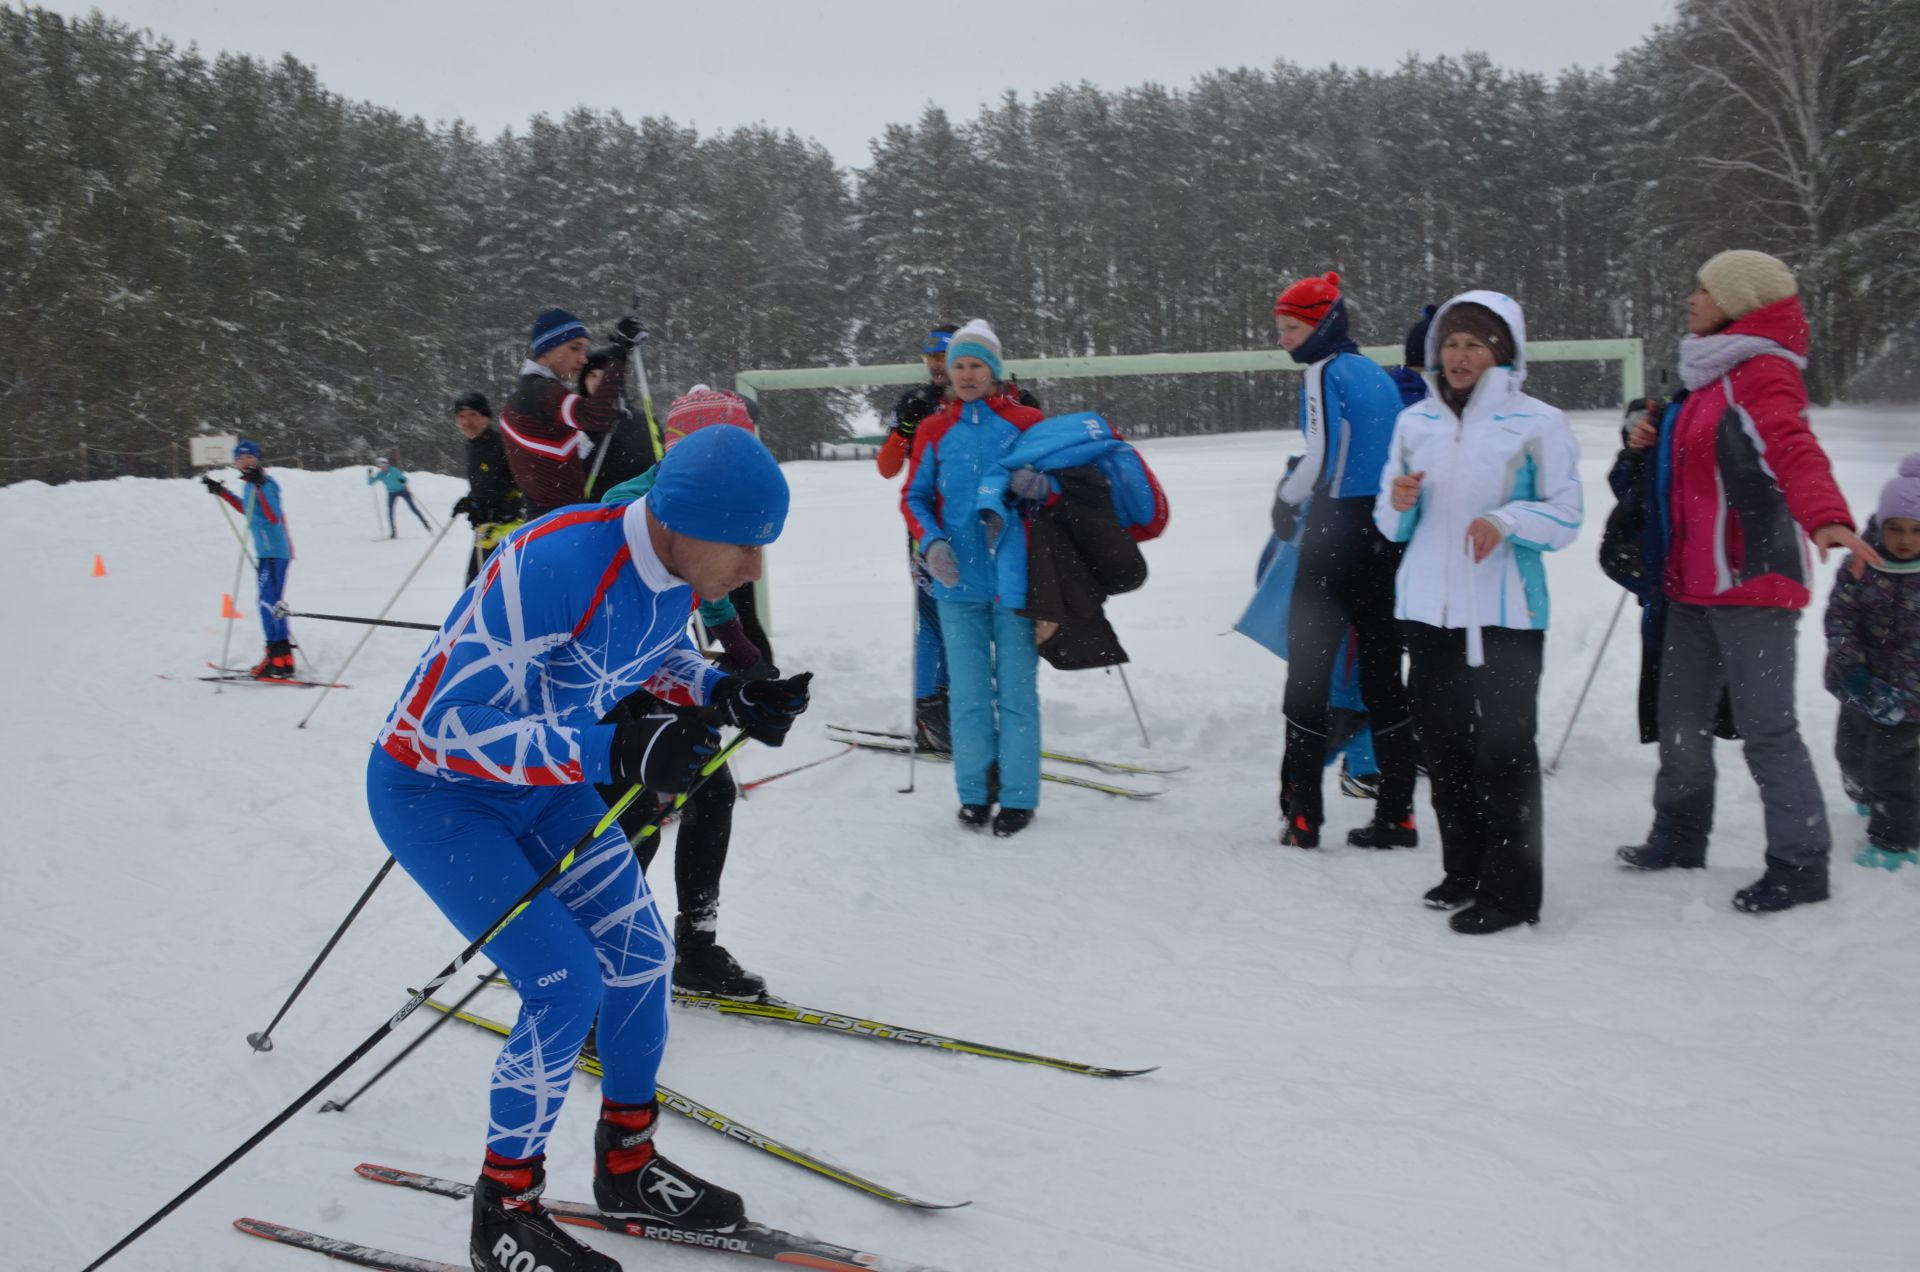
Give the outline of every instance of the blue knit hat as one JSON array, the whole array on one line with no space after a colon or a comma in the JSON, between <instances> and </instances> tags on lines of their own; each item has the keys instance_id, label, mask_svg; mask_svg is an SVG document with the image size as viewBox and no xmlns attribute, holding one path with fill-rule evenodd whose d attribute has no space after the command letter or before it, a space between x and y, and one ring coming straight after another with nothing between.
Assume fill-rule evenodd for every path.
<instances>
[{"instance_id":1,"label":"blue knit hat","mask_svg":"<svg viewBox=\"0 0 1920 1272\"><path fill-rule=\"evenodd\" d=\"M251 456L259 459L262 454L261 449L256 442L249 440L239 440L233 448L233 458L237 459L243 456Z\"/></svg>"},{"instance_id":2,"label":"blue knit hat","mask_svg":"<svg viewBox=\"0 0 1920 1272\"><path fill-rule=\"evenodd\" d=\"M668 451L657 467L658 476L646 499L647 507L661 524L675 532L705 541L739 545L763 545L779 538L790 503L789 488L776 460L758 438L742 427L708 427L691 432Z\"/></svg>"},{"instance_id":3,"label":"blue knit hat","mask_svg":"<svg viewBox=\"0 0 1920 1272\"><path fill-rule=\"evenodd\" d=\"M1001 344L996 334L985 319L973 319L963 325L954 334L946 352L949 367L961 357L975 357L988 366L996 382L1004 381Z\"/></svg>"},{"instance_id":4,"label":"blue knit hat","mask_svg":"<svg viewBox=\"0 0 1920 1272\"><path fill-rule=\"evenodd\" d=\"M552 349L576 339L589 338L589 333L584 323L571 312L560 308L551 308L541 312L533 321L530 334L530 357L536 359Z\"/></svg>"}]
</instances>

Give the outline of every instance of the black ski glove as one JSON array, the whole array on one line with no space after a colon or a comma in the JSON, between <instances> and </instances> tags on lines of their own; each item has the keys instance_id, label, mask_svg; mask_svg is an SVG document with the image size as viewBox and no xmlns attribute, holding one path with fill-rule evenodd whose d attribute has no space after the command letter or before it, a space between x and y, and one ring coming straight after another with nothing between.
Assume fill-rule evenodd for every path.
<instances>
[{"instance_id":1,"label":"black ski glove","mask_svg":"<svg viewBox=\"0 0 1920 1272\"><path fill-rule=\"evenodd\" d=\"M905 400L898 410L895 430L904 441L911 441L919 423L933 413L936 405L925 397L916 395Z\"/></svg>"},{"instance_id":2,"label":"black ski glove","mask_svg":"<svg viewBox=\"0 0 1920 1272\"><path fill-rule=\"evenodd\" d=\"M470 495L459 499L451 510L450 518L457 517L471 512L472 506L472 500Z\"/></svg>"},{"instance_id":3,"label":"black ski glove","mask_svg":"<svg viewBox=\"0 0 1920 1272\"><path fill-rule=\"evenodd\" d=\"M203 474L201 480L206 489L216 497L223 496L227 493L222 484L210 476Z\"/></svg>"},{"instance_id":4,"label":"black ski glove","mask_svg":"<svg viewBox=\"0 0 1920 1272\"><path fill-rule=\"evenodd\" d=\"M263 485L266 479L266 472L263 466L240 470L240 479L244 482L257 485Z\"/></svg>"},{"instance_id":5,"label":"black ski glove","mask_svg":"<svg viewBox=\"0 0 1920 1272\"><path fill-rule=\"evenodd\" d=\"M639 319L633 315L626 315L619 319L614 325L609 341L622 354L632 349L635 344L642 342L646 333Z\"/></svg>"},{"instance_id":6,"label":"black ski glove","mask_svg":"<svg viewBox=\"0 0 1920 1272\"><path fill-rule=\"evenodd\" d=\"M808 708L810 676L810 672L784 679L750 680L734 675L718 681L709 703L726 722L744 731L755 740L772 747L781 747L795 718Z\"/></svg>"},{"instance_id":7,"label":"black ski glove","mask_svg":"<svg viewBox=\"0 0 1920 1272\"><path fill-rule=\"evenodd\" d=\"M619 723L615 728L610 753L612 772L618 783L643 785L652 792L677 793L690 788L707 762L720 750L721 740L718 730L702 716L685 717L662 712Z\"/></svg>"},{"instance_id":8,"label":"black ski glove","mask_svg":"<svg viewBox=\"0 0 1920 1272\"><path fill-rule=\"evenodd\" d=\"M1298 526L1298 507L1289 503L1276 492L1270 511L1270 521L1273 535L1284 541L1292 541Z\"/></svg>"}]
</instances>

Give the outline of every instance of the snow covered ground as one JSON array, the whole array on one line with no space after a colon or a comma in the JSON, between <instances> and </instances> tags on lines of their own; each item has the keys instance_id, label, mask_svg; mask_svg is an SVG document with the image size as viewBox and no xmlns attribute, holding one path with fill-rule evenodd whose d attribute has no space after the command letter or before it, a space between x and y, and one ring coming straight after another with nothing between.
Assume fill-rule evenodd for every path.
<instances>
[{"instance_id":1,"label":"snow covered ground","mask_svg":"<svg viewBox=\"0 0 1920 1272\"><path fill-rule=\"evenodd\" d=\"M1850 864L1862 834L1829 758L1834 702L1820 691L1818 619L1803 624L1798 683L1838 842L1832 903L1764 919L1736 914L1728 898L1761 868L1760 808L1737 750L1722 744L1722 820L1708 870L1648 878L1617 870L1610 854L1645 831L1654 754L1634 741L1635 638L1628 611L1548 797L1547 909L1539 927L1479 940L1456 937L1418 898L1441 874L1428 810L1417 852L1287 851L1275 845L1281 664L1228 629L1246 599L1285 440L1269 433L1148 442L1175 510L1146 588L1113 607L1153 745L1144 750L1116 676L1043 672L1047 738L1059 748L1193 765L1147 805L1051 786L1030 832L1001 842L956 828L950 770L927 765L904 796L905 760L857 754L766 787L739 810L721 936L787 998L988 1042L1160 1072L1119 1082L678 1012L663 1081L757 1128L922 1196L974 1201L956 1213L905 1213L672 1118L661 1136L670 1155L742 1192L764 1222L948 1269L1896 1269L1919 1263L1920 872L1873 873ZM305 731L313 691L204 684L194 678L217 652L236 546L212 500L187 480L0 488L7 567L0 929L7 1045L0 1049L0 1116L12 1130L5 1266L77 1269L223 1156L375 1029L461 942L402 873L389 879L260 1056L247 1047L383 859L361 798L365 750L424 642L417 633L380 631ZM305 1111L112 1265L195 1270L320 1267L318 1256L266 1248L226 1226L246 1214L458 1262L465 1247L464 1208L355 1179L361 1159L470 1179L479 1153L492 1040L450 1027L343 1115ZM910 610L893 489L862 463L792 464L796 511L771 560L779 662L816 671L816 705L783 752L745 752L744 778L831 752L822 724L903 724ZM280 473L299 553L288 594L300 609L373 614L427 544L420 531L378 542L360 472ZM1590 515L1581 543L1552 560L1554 618L1541 705L1543 750L1558 739L1618 595L1594 564L1615 420L1580 416ZM1832 410L1817 419L1854 507L1864 509L1920 432L1909 417ZM552 1195L587 1197L594 1081L581 1078L552 1150ZM393 614L437 623L460 582L463 523ZM635 1269L715 1266L714 1255L593 1237ZM307 621L295 633L319 668L336 668L362 629ZM347 1092L426 1023L422 1012L339 1085ZM414 485L436 513L461 493L454 478L419 475ZM1331 795L1331 842L1369 808ZM252 618L234 625L236 660L259 652Z\"/></svg>"}]
</instances>

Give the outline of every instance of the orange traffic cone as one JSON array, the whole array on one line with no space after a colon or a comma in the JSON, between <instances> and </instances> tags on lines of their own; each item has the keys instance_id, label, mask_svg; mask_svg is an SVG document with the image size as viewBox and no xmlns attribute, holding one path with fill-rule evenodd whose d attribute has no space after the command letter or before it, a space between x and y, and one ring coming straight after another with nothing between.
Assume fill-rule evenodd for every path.
<instances>
[{"instance_id":1,"label":"orange traffic cone","mask_svg":"<svg viewBox=\"0 0 1920 1272\"><path fill-rule=\"evenodd\" d=\"M92 577L105 577L107 572L101 555L97 554L93 558Z\"/></svg>"},{"instance_id":2,"label":"orange traffic cone","mask_svg":"<svg viewBox=\"0 0 1920 1272\"><path fill-rule=\"evenodd\" d=\"M243 618L242 614L236 609L230 594L222 593L221 615L222 619L234 620Z\"/></svg>"}]
</instances>

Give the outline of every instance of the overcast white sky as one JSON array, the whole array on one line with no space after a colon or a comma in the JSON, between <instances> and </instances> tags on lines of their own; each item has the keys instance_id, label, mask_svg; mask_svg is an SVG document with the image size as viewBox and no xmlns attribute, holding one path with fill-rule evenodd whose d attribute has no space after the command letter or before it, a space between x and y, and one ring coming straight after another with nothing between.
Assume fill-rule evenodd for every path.
<instances>
[{"instance_id":1,"label":"overcast white sky","mask_svg":"<svg viewBox=\"0 0 1920 1272\"><path fill-rule=\"evenodd\" d=\"M1572 65L1603 67L1673 13L1674 0L1317 0L1305 4L1265 0L846 0L679 0L671 4L610 0L581 4L504 0L115 0L101 5L41 1L49 9L78 16L94 9L182 44L275 58L285 52L314 67L329 90L435 120L466 119L487 136L578 105L618 110L631 119L663 114L707 132L759 121L817 139L845 166L865 167L869 141L889 123L910 123L930 101L963 120L1010 88L1026 93L1084 79L1111 90L1150 81L1181 88L1209 69L1274 63L1390 67L1411 51L1426 56L1481 50L1501 65L1551 74Z\"/></svg>"}]
</instances>

